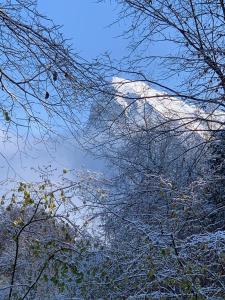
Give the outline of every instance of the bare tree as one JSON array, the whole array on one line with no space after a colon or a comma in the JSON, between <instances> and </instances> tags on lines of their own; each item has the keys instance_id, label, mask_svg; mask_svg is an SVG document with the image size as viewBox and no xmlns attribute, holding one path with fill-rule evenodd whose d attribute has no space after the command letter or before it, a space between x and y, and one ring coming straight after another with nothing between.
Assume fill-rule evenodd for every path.
<instances>
[{"instance_id":1,"label":"bare tree","mask_svg":"<svg viewBox=\"0 0 225 300\"><path fill-rule=\"evenodd\" d=\"M139 80L166 92L170 98L176 97L188 104L192 104L198 109L202 109L205 114L203 115L197 111L192 121L187 118L186 123L193 123L198 120L210 121L212 116L219 114L222 118L212 121L218 125L214 129L205 127L204 132L220 130L223 126L224 120L224 36L224 5L223 1L170 1L120 0L116 3L122 7L119 19L128 19L128 28L124 33L131 41L130 45L131 51L129 56L119 66L105 63L105 68L113 75L122 74L126 79L130 79L134 82ZM151 96L142 93L142 97L151 101ZM159 101L166 96L159 93L156 95ZM121 86L128 83L121 81ZM140 93L137 98L142 99ZM130 98L127 94L125 99ZM135 96L132 101L135 103ZM186 107L184 107L185 114Z\"/></svg>"},{"instance_id":2,"label":"bare tree","mask_svg":"<svg viewBox=\"0 0 225 300\"><path fill-rule=\"evenodd\" d=\"M50 138L52 134L57 134L66 135L66 132L74 133L80 125L80 115L87 107L90 96L91 87L93 83L92 79L94 75L93 68L84 60L75 54L69 43L60 32L60 27L55 25L52 21L38 12L36 8L36 0L23 0L7 1L0 2L0 28L1 32L0 47L1 55L0 62L1 66L0 71L1 100L0 104L1 116L1 131L2 141L6 140L10 140L10 135L15 144L17 139L29 141L29 137L43 142Z\"/></svg>"},{"instance_id":3,"label":"bare tree","mask_svg":"<svg viewBox=\"0 0 225 300\"><path fill-rule=\"evenodd\" d=\"M224 1L130 1L122 0L116 2L123 7L119 18L127 18L131 25L125 33L132 39L130 56L118 65L106 59L101 65L109 75L116 76L110 83L113 88L104 91L106 96L93 105L90 121L91 144L94 150L107 159L114 171L111 177L111 186L106 186L106 196L101 198L94 195L89 204L93 209L98 206L101 225L104 229L106 243L104 254L108 257L106 277L97 281L102 287L102 295L116 299L157 299L161 297L170 298L223 298L225 293L223 259L219 249L224 249L224 209L223 198L224 174L223 170L224 162L223 152L224 108ZM150 53L152 42L170 49L154 56ZM150 71L152 67L157 67L157 71ZM159 91L153 90L152 86L157 87ZM213 167L208 164L213 161Z\"/></svg>"}]
</instances>

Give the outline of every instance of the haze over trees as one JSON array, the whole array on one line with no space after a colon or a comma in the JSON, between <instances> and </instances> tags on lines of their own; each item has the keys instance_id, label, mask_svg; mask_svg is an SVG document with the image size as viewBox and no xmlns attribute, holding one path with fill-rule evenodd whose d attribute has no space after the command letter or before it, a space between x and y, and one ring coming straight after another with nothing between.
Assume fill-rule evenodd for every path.
<instances>
[{"instance_id":1,"label":"haze over trees","mask_svg":"<svg viewBox=\"0 0 225 300\"><path fill-rule=\"evenodd\" d=\"M125 18L127 26L123 35L131 41L127 56L120 62L114 61L107 55L89 62L75 54L57 26L37 11L35 0L8 0L0 2L1 56L0 76L1 90L1 142L9 147L12 143L18 146L18 151L26 152L28 144L47 143L53 138L57 138L62 144L68 136L79 142L84 150L107 162L107 171L102 174L88 170L55 170L54 166L39 168L40 180L27 182L10 178L2 184L0 220L0 299L20 299L224 299L225 295L225 173L224 107L225 95L225 4L222 0L214 1L170 0L166 1L126 0L115 1L120 9L118 20Z\"/></svg>"}]
</instances>

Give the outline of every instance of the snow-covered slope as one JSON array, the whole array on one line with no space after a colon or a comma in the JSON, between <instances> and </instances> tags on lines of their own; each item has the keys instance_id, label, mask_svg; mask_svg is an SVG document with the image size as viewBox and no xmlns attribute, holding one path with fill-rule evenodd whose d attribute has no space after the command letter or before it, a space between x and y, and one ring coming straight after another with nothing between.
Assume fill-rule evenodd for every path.
<instances>
[{"instance_id":1,"label":"snow-covered slope","mask_svg":"<svg viewBox=\"0 0 225 300\"><path fill-rule=\"evenodd\" d=\"M126 111L130 106L129 95L133 94L137 95L137 101L135 101L138 113L143 114L144 103L148 103L152 108L166 119L180 123L186 130L198 132L202 137L207 138L209 137L209 131L214 130L221 129L225 121L225 112L219 110L215 110L212 112L207 112L201 109L187 103L174 97L169 97L166 93L158 91L150 87L145 83L141 81L132 81L117 77L112 78L112 84L115 89L117 93L116 100Z\"/></svg>"}]
</instances>

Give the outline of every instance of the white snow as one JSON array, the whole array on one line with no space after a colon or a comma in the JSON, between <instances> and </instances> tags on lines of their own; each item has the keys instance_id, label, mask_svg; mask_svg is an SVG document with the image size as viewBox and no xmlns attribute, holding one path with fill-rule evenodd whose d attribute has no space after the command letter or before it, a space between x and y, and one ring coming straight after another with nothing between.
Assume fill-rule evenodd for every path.
<instances>
[{"instance_id":1,"label":"white snow","mask_svg":"<svg viewBox=\"0 0 225 300\"><path fill-rule=\"evenodd\" d=\"M224 243L225 245L225 231L221 230L218 231L210 233L195 235L192 236L188 238L188 241L189 243L194 245L200 243L208 243L214 245L215 243L220 241Z\"/></svg>"},{"instance_id":2,"label":"white snow","mask_svg":"<svg viewBox=\"0 0 225 300\"><path fill-rule=\"evenodd\" d=\"M202 137L207 138L209 137L209 130L215 130L223 128L223 123L225 123L225 112L219 110L215 110L212 112L207 112L195 106L187 104L183 101L169 95L163 92L160 92L152 88L144 82L140 81L132 81L117 77L113 77L112 84L118 93L116 97L117 102L125 109L129 107L128 99L126 99L127 94L133 93L137 95L137 109L138 113L142 114L143 112L144 103L148 103L151 107L165 118L172 121L178 121L186 129L190 131L194 131L199 133Z\"/></svg>"}]
</instances>

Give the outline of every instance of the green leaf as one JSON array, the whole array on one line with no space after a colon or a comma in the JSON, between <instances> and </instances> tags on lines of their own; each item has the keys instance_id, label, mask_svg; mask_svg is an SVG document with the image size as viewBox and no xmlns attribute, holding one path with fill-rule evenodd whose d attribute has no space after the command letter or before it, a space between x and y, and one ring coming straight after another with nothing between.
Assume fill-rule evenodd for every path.
<instances>
[{"instance_id":1,"label":"green leaf","mask_svg":"<svg viewBox=\"0 0 225 300\"><path fill-rule=\"evenodd\" d=\"M154 269L152 269L148 272L147 276L151 279L154 279L155 271Z\"/></svg>"},{"instance_id":2,"label":"green leaf","mask_svg":"<svg viewBox=\"0 0 225 300\"><path fill-rule=\"evenodd\" d=\"M82 278L80 277L78 277L76 281L77 284L80 284L82 282Z\"/></svg>"},{"instance_id":3,"label":"green leaf","mask_svg":"<svg viewBox=\"0 0 225 300\"><path fill-rule=\"evenodd\" d=\"M43 279L46 283L48 281L48 277L45 273L43 276Z\"/></svg>"},{"instance_id":4,"label":"green leaf","mask_svg":"<svg viewBox=\"0 0 225 300\"><path fill-rule=\"evenodd\" d=\"M71 268L72 273L76 275L78 274L78 270L76 265L73 265Z\"/></svg>"},{"instance_id":5,"label":"green leaf","mask_svg":"<svg viewBox=\"0 0 225 300\"><path fill-rule=\"evenodd\" d=\"M58 285L59 281L57 277L55 276L54 275L51 279L52 282L56 285Z\"/></svg>"}]
</instances>

